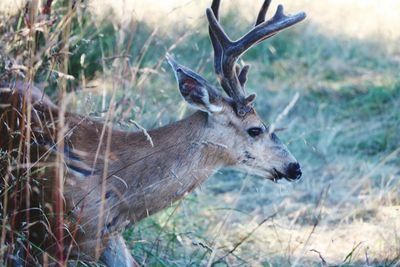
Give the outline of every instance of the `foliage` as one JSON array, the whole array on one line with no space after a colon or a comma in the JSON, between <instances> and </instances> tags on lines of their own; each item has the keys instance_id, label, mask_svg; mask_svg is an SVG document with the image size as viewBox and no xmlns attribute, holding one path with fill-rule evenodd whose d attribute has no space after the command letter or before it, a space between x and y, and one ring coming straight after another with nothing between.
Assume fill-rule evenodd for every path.
<instances>
[{"instance_id":1,"label":"foliage","mask_svg":"<svg viewBox=\"0 0 400 267\"><path fill-rule=\"evenodd\" d=\"M304 170L304 181L291 186L274 185L257 178L247 177L227 169L213 176L203 188L171 208L141 222L125 232L125 237L137 261L147 266L198 266L213 262L213 266L255 266L316 265L323 261L346 266L382 265L395 266L399 264L400 245L398 227L393 221L399 221L400 189L400 109L400 71L399 52L383 40L356 39L346 36L333 36L320 30L317 25L310 22L283 33L249 52L243 60L252 64L248 85L248 89L257 93L256 109L268 121L273 121L297 90L302 96L284 123L287 130L280 134L301 162ZM108 105L113 89L117 95L117 110L114 120L117 128L135 129L129 121L134 120L149 128L160 126L176 120L189 113L179 97L173 76L163 61L166 52L172 52L180 62L200 72L211 81L216 82L212 69L211 51L205 19L194 28L176 27L176 31L163 32L147 22L133 19L125 22L113 21L113 14L103 18L94 17L85 5L78 5L73 9L67 41L63 37L68 3L54 2L51 15L43 18L37 17L31 35L25 9L21 9L16 15L1 14L0 35L0 79L30 81L42 87L56 100L63 82L68 82L68 90L71 95L69 106L78 113L101 116ZM232 9L223 22L232 30L243 32L244 28L235 16L237 9ZM262 225L242 243L239 242L262 221L276 212L275 216ZM63 73L63 64L68 61L67 73ZM382 237L372 234L382 230Z\"/></svg>"}]
</instances>

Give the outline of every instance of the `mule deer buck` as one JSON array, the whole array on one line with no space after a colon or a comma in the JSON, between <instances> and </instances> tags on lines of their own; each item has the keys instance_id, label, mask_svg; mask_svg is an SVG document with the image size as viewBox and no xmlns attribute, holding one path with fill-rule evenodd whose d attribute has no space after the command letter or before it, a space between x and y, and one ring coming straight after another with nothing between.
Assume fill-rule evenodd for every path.
<instances>
[{"instance_id":1,"label":"mule deer buck","mask_svg":"<svg viewBox=\"0 0 400 267\"><path fill-rule=\"evenodd\" d=\"M28 242L45 251L48 259L55 261L75 257L93 260L101 259L107 266L131 266L136 265L124 243L121 233L125 226L134 223L165 208L195 188L221 167L231 167L275 181L284 178L293 182L301 177L300 165L285 146L256 113L252 105L255 99L255 94L246 95L245 87L249 66L240 67L237 63L238 58L251 47L304 19L305 13L285 16L281 4L270 20L264 21L271 1L265 0L253 28L237 41L232 41L224 31L218 19L219 0L214 0L211 7L206 10L210 37L214 51L214 67L219 82L226 95L195 72L179 64L171 56L167 58L175 73L180 92L185 101L199 111L182 120L147 132L127 132L111 128L105 124L89 118L61 111L51 100L38 89L23 83L7 83L2 85L0 100L0 146L3 158L0 165L3 217L3 223L9 231L1 237L10 245L4 255L5 264L11 263L10 254L35 263L34 257L41 258L34 251L17 245L19 241L15 233L23 233ZM55 189L63 191L61 207L54 207L56 200L54 185L61 180L61 186ZM62 224L57 224L56 210L63 211ZM57 125L60 121L65 125L61 130ZM29 194L25 194L26 183ZM22 176L25 184L21 183Z\"/></svg>"}]
</instances>

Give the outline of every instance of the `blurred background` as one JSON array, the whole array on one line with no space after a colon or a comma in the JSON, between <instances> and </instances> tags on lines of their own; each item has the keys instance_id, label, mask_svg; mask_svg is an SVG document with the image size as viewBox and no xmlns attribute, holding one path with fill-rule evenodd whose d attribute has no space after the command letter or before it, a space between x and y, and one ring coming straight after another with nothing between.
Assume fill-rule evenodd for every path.
<instances>
[{"instance_id":1,"label":"blurred background","mask_svg":"<svg viewBox=\"0 0 400 267\"><path fill-rule=\"evenodd\" d=\"M303 180L293 184L277 184L229 170L221 170L193 193L178 203L127 230L124 236L136 260L146 266L389 266L400 266L400 0L328 0L322 1L300 0L274 0L270 9L270 17L279 3L284 4L287 13L306 12L308 17L305 22L281 33L252 49L241 59L240 64L252 64L247 85L248 91L257 93L256 109L267 123L273 122L298 91L300 98L290 113L277 125L286 129L278 134L303 166ZM70 111L101 118L110 105L111 97L115 93L117 110L114 120L116 127L134 130L132 119L148 129L164 125L182 118L193 112L180 98L172 71L165 61L166 52L172 53L180 63L200 73L210 81L217 84L212 65L213 59L205 11L212 1L177 0L149 1L98 0L94 1L53 1L50 13L42 12L48 1L33 1L1 0L0 7L0 79L31 80L57 101L61 88L67 88ZM263 1L222 0L220 16L224 27L231 37L238 38L251 28Z\"/></svg>"}]
</instances>

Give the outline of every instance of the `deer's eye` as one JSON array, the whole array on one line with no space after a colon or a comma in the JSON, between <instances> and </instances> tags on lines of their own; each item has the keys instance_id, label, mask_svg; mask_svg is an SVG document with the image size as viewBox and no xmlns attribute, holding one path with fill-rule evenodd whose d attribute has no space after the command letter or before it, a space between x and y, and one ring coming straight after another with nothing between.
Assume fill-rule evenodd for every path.
<instances>
[{"instance_id":1,"label":"deer's eye","mask_svg":"<svg viewBox=\"0 0 400 267\"><path fill-rule=\"evenodd\" d=\"M247 131L247 132L251 137L255 137L263 133L263 128L259 127L251 127L253 128L249 128Z\"/></svg>"}]
</instances>

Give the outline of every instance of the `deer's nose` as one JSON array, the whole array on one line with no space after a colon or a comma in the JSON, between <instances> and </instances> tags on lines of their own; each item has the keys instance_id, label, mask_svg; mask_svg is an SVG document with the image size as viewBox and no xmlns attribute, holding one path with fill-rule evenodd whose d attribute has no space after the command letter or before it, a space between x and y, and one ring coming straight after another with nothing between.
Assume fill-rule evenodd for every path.
<instances>
[{"instance_id":1,"label":"deer's nose","mask_svg":"<svg viewBox=\"0 0 400 267\"><path fill-rule=\"evenodd\" d=\"M301 168L298 162L294 162L296 163L289 163L287 170L287 174L288 178L295 180L299 179L301 177L302 173Z\"/></svg>"}]
</instances>

